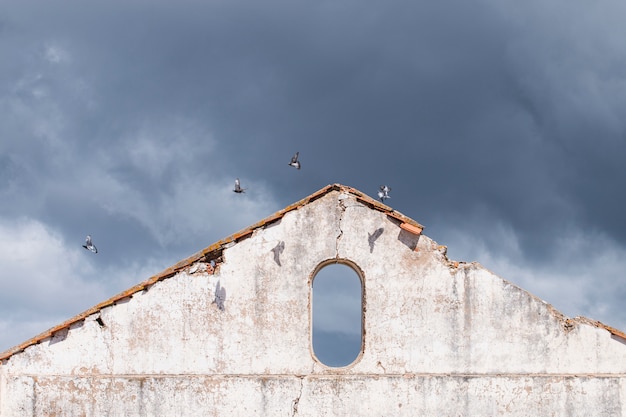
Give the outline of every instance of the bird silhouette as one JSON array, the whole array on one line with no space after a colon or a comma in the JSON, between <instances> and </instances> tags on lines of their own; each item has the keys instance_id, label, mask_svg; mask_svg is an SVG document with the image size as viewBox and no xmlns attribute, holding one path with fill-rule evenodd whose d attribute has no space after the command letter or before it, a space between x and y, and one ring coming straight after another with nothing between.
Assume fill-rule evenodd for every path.
<instances>
[{"instance_id":1,"label":"bird silhouette","mask_svg":"<svg viewBox=\"0 0 626 417\"><path fill-rule=\"evenodd\" d=\"M246 189L240 187L240 181L238 177L235 181L235 187L233 191L236 193L244 193Z\"/></svg>"},{"instance_id":2,"label":"bird silhouette","mask_svg":"<svg viewBox=\"0 0 626 417\"><path fill-rule=\"evenodd\" d=\"M391 190L392 189L385 185L381 185L377 194L382 203L384 200L390 198L389 194L388 194Z\"/></svg>"},{"instance_id":3,"label":"bird silhouette","mask_svg":"<svg viewBox=\"0 0 626 417\"><path fill-rule=\"evenodd\" d=\"M385 229L381 227L376 230L371 235L368 231L368 241L370 248L370 253L372 253L375 245L375 241L381 236Z\"/></svg>"},{"instance_id":4,"label":"bird silhouette","mask_svg":"<svg viewBox=\"0 0 626 417\"><path fill-rule=\"evenodd\" d=\"M86 241L84 245L82 245L85 249L89 250L94 253L98 253L98 251L96 247L92 242L92 239L90 235L87 235L86 237Z\"/></svg>"},{"instance_id":5,"label":"bird silhouette","mask_svg":"<svg viewBox=\"0 0 626 417\"><path fill-rule=\"evenodd\" d=\"M220 281L218 281L216 286L215 293L215 297L213 303L217 305L218 309L224 311L225 307L224 305L226 297L226 290L220 285Z\"/></svg>"},{"instance_id":6,"label":"bird silhouette","mask_svg":"<svg viewBox=\"0 0 626 417\"><path fill-rule=\"evenodd\" d=\"M292 157L290 162L289 165L298 169L299 171L301 167L301 165L299 161L298 162L299 153L300 152L296 152L294 156Z\"/></svg>"},{"instance_id":7,"label":"bird silhouette","mask_svg":"<svg viewBox=\"0 0 626 417\"><path fill-rule=\"evenodd\" d=\"M284 250L285 245L284 241L281 241L271 250L274 254L274 261L280 266L281 266L280 255Z\"/></svg>"}]
</instances>

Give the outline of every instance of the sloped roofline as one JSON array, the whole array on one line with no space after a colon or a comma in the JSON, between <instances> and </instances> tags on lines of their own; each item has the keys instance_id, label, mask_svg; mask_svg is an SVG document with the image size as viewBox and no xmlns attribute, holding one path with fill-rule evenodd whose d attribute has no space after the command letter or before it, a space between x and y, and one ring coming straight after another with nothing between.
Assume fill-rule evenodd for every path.
<instances>
[{"instance_id":1,"label":"sloped roofline","mask_svg":"<svg viewBox=\"0 0 626 417\"><path fill-rule=\"evenodd\" d=\"M351 194L359 201L372 209L377 210L399 221L408 230L421 233L424 227L412 219L375 200L354 188L335 183L325 187L303 199L280 210L258 222L203 249L191 256L182 260L159 273L136 285L96 305L58 325L53 327L34 337L0 354L0 361L3 361L33 345L40 343L44 340L51 337L56 333L84 320L89 316L97 313L103 309L146 289L157 282L173 276L198 261L208 262L213 261L219 262L223 250L231 245L251 236L253 232L279 220L287 213L300 208L334 191L338 191Z\"/></svg>"},{"instance_id":2,"label":"sloped roofline","mask_svg":"<svg viewBox=\"0 0 626 417\"><path fill-rule=\"evenodd\" d=\"M46 339L54 336L54 334L84 320L88 317L99 312L103 309L146 289L157 282L172 277L184 269L199 261L209 262L213 261L220 263L223 250L251 236L254 231L280 220L287 213L300 208L334 191L351 194L360 202L372 209L379 211L400 222L400 227L413 233L420 234L424 228L421 224L384 204L351 187L335 183L325 187L303 199L280 210L258 222L213 244L182 260L159 273L136 285L104 301L24 342L0 354L0 361L5 361L13 355L22 351L28 347L40 343ZM583 317L578 317L571 319L566 319L568 323L578 322L606 330L621 341L626 343L626 333L598 321Z\"/></svg>"}]
</instances>

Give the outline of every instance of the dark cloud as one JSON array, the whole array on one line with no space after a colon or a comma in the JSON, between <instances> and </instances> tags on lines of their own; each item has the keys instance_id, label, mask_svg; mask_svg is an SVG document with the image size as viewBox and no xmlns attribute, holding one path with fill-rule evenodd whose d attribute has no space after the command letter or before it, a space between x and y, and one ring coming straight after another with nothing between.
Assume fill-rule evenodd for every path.
<instances>
[{"instance_id":1,"label":"dark cloud","mask_svg":"<svg viewBox=\"0 0 626 417\"><path fill-rule=\"evenodd\" d=\"M346 183L374 196L380 184L392 186L390 205L426 225L426 232L461 258L481 256L504 269L498 273L518 274L520 268L558 275L557 260L562 263L567 241L582 238L605 245L609 254L621 254L626 243L626 227L621 218L625 174L621 158L626 152L626 59L622 51L624 5L530 1L514 5L486 1L399 2L257 2L239 1L141 2L89 4L73 1L61 4L8 2L0 6L0 199L0 215L7 223L19 216L37 220L59 233L65 245L81 244L86 232L102 243L102 257L88 261L100 267L113 263L136 270L136 259L160 260L165 266L333 182ZM233 199L230 189L235 176L250 187L245 199ZM599 292L572 307L591 313L605 293ZM291 170L286 164L295 151L300 151L302 171ZM571 252L603 260L592 244ZM522 274L515 276L532 286L537 283ZM548 295L560 296L548 285Z\"/></svg>"}]
</instances>

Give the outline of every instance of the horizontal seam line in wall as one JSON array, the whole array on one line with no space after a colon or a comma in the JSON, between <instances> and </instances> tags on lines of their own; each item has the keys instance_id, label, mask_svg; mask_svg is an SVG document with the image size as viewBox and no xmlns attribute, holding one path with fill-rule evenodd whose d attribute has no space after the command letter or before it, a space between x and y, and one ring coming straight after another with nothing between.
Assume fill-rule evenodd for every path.
<instances>
[{"instance_id":1,"label":"horizontal seam line in wall","mask_svg":"<svg viewBox=\"0 0 626 417\"><path fill-rule=\"evenodd\" d=\"M278 374L33 374L27 373L21 374L6 372L5 377L24 377L43 378L50 377L73 378L99 378L103 379L130 378L136 379L147 378L163 379L170 378L183 378L226 379L238 378L247 379L272 378L276 379L285 378L292 378L299 379L304 378L315 379L334 378L357 379L365 377L370 378L403 378L407 379L418 378L479 378L490 377L497 378L501 377L526 378L626 378L626 373L422 373L388 374L361 373L357 374L328 373L322 374Z\"/></svg>"}]
</instances>

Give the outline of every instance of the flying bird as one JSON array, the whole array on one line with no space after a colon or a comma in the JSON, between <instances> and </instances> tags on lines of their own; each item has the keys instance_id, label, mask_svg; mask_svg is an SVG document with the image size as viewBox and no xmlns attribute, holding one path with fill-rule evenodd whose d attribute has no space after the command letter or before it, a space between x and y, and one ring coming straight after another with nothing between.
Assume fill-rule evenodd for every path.
<instances>
[{"instance_id":1,"label":"flying bird","mask_svg":"<svg viewBox=\"0 0 626 417\"><path fill-rule=\"evenodd\" d=\"M290 161L289 165L298 169L299 171L301 167L301 165L299 161L298 162L299 152L296 152L294 156L291 159L291 163Z\"/></svg>"},{"instance_id":2,"label":"flying bird","mask_svg":"<svg viewBox=\"0 0 626 417\"><path fill-rule=\"evenodd\" d=\"M389 194L388 194L391 190L392 189L385 185L381 185L377 194L382 203L384 200L390 198Z\"/></svg>"},{"instance_id":3,"label":"flying bird","mask_svg":"<svg viewBox=\"0 0 626 417\"><path fill-rule=\"evenodd\" d=\"M94 253L98 253L98 251L96 247L92 242L92 239L90 235L87 235L85 244L83 245L82 245L85 249L89 250Z\"/></svg>"},{"instance_id":4,"label":"flying bird","mask_svg":"<svg viewBox=\"0 0 626 417\"><path fill-rule=\"evenodd\" d=\"M235 181L235 187L233 191L236 193L244 193L246 189L242 188L241 188L240 184L240 180L237 178Z\"/></svg>"}]
</instances>

